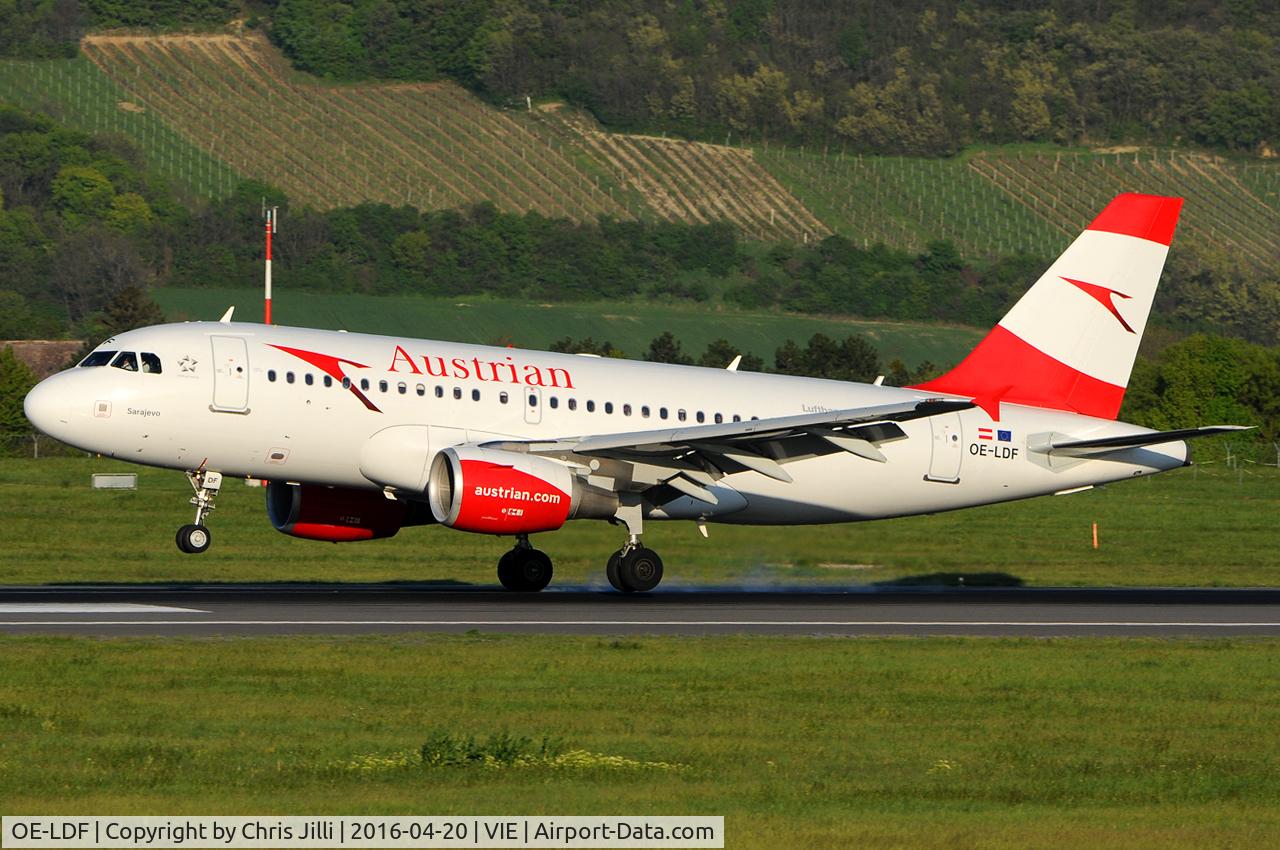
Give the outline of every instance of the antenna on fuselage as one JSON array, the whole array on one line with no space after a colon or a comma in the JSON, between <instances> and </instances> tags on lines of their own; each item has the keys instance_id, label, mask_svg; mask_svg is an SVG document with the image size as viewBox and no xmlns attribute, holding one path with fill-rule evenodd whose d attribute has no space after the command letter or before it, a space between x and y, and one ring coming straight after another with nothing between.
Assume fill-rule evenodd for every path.
<instances>
[{"instance_id":1,"label":"antenna on fuselage","mask_svg":"<svg viewBox=\"0 0 1280 850\"><path fill-rule=\"evenodd\" d=\"M268 325L272 324L272 237L277 230L278 208L274 206L268 209L265 205L265 197L262 202L265 236L265 268L264 291L264 323Z\"/></svg>"}]
</instances>

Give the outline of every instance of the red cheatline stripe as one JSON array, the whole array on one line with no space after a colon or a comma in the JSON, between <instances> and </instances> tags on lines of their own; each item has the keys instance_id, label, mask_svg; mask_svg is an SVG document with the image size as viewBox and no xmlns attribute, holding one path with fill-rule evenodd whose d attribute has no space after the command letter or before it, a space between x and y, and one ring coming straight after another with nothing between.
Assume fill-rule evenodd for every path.
<instances>
[{"instance_id":1,"label":"red cheatline stripe","mask_svg":"<svg viewBox=\"0 0 1280 850\"><path fill-rule=\"evenodd\" d=\"M1116 197L1089 226L1088 230L1103 231L1132 236L1169 246L1171 242L1184 200L1179 198L1127 193Z\"/></svg>"}]
</instances>

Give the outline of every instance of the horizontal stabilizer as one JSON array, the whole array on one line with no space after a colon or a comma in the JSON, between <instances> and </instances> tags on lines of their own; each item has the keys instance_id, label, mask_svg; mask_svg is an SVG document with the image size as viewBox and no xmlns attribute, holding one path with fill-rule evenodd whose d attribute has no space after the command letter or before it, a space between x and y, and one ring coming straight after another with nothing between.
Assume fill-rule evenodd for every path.
<instances>
[{"instance_id":1,"label":"horizontal stabilizer","mask_svg":"<svg viewBox=\"0 0 1280 850\"><path fill-rule=\"evenodd\" d=\"M1057 438L1038 445L1033 441L1030 447L1032 451L1065 455L1093 455L1130 448L1161 444L1175 441L1238 431L1250 430L1253 426L1218 425L1158 432L1150 432L1113 437L1079 440L1062 440L1060 435L1052 435Z\"/></svg>"}]
</instances>

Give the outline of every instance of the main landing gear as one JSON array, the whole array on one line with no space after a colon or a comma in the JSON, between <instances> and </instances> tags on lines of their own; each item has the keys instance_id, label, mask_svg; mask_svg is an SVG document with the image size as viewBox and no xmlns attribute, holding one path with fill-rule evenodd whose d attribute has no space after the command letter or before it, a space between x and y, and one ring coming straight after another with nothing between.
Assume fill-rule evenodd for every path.
<instances>
[{"instance_id":1,"label":"main landing gear","mask_svg":"<svg viewBox=\"0 0 1280 850\"><path fill-rule=\"evenodd\" d=\"M623 593L648 592L657 587L663 576L663 562L656 552L641 545L640 538L643 525L641 505L637 502L621 504L615 520L625 525L628 531L628 541L623 547L611 555L606 565L606 575L613 588Z\"/></svg>"},{"instance_id":2,"label":"main landing gear","mask_svg":"<svg viewBox=\"0 0 1280 850\"><path fill-rule=\"evenodd\" d=\"M656 552L639 544L638 538L633 537L626 546L611 555L606 566L606 575L611 585L617 590L624 593L645 592L653 590L660 582L663 576L663 562Z\"/></svg>"},{"instance_id":3,"label":"main landing gear","mask_svg":"<svg viewBox=\"0 0 1280 850\"><path fill-rule=\"evenodd\" d=\"M186 474L195 492L189 503L196 508L194 523L182 526L177 532L175 542L181 551L188 554L199 554L207 551L211 544L211 535L204 523L209 513L215 508L214 500L221 487L222 473L201 469Z\"/></svg>"},{"instance_id":4,"label":"main landing gear","mask_svg":"<svg viewBox=\"0 0 1280 850\"><path fill-rule=\"evenodd\" d=\"M515 547L501 557L498 564L498 579L506 590L517 592L537 592L542 590L550 583L553 573L552 561L545 553L532 547L527 535L518 535Z\"/></svg>"},{"instance_id":5,"label":"main landing gear","mask_svg":"<svg viewBox=\"0 0 1280 850\"><path fill-rule=\"evenodd\" d=\"M656 552L640 543L641 520L640 505L624 505L615 517L616 522L626 525L629 533L627 544L611 555L607 563L606 574L612 588L623 593L648 592L657 587L663 576L663 562ZM498 578L505 589L517 592L539 592L549 584L553 574L551 559L544 553L532 547L527 534L517 535L516 545L501 557L498 564Z\"/></svg>"}]
</instances>

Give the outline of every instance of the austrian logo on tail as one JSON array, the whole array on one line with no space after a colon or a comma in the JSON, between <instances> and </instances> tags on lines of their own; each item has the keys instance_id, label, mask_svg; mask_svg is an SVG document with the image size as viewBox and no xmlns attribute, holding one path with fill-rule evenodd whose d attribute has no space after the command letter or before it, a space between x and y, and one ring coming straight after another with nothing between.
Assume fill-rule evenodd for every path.
<instances>
[{"instance_id":1,"label":"austrian logo on tail","mask_svg":"<svg viewBox=\"0 0 1280 850\"><path fill-rule=\"evenodd\" d=\"M1114 302L1113 298L1117 296L1122 299L1130 300L1131 296L1112 289L1070 278L1062 277L1062 280L1075 286L1101 304L1115 317L1128 333L1132 334L1137 333L1119 312Z\"/></svg>"}]
</instances>

